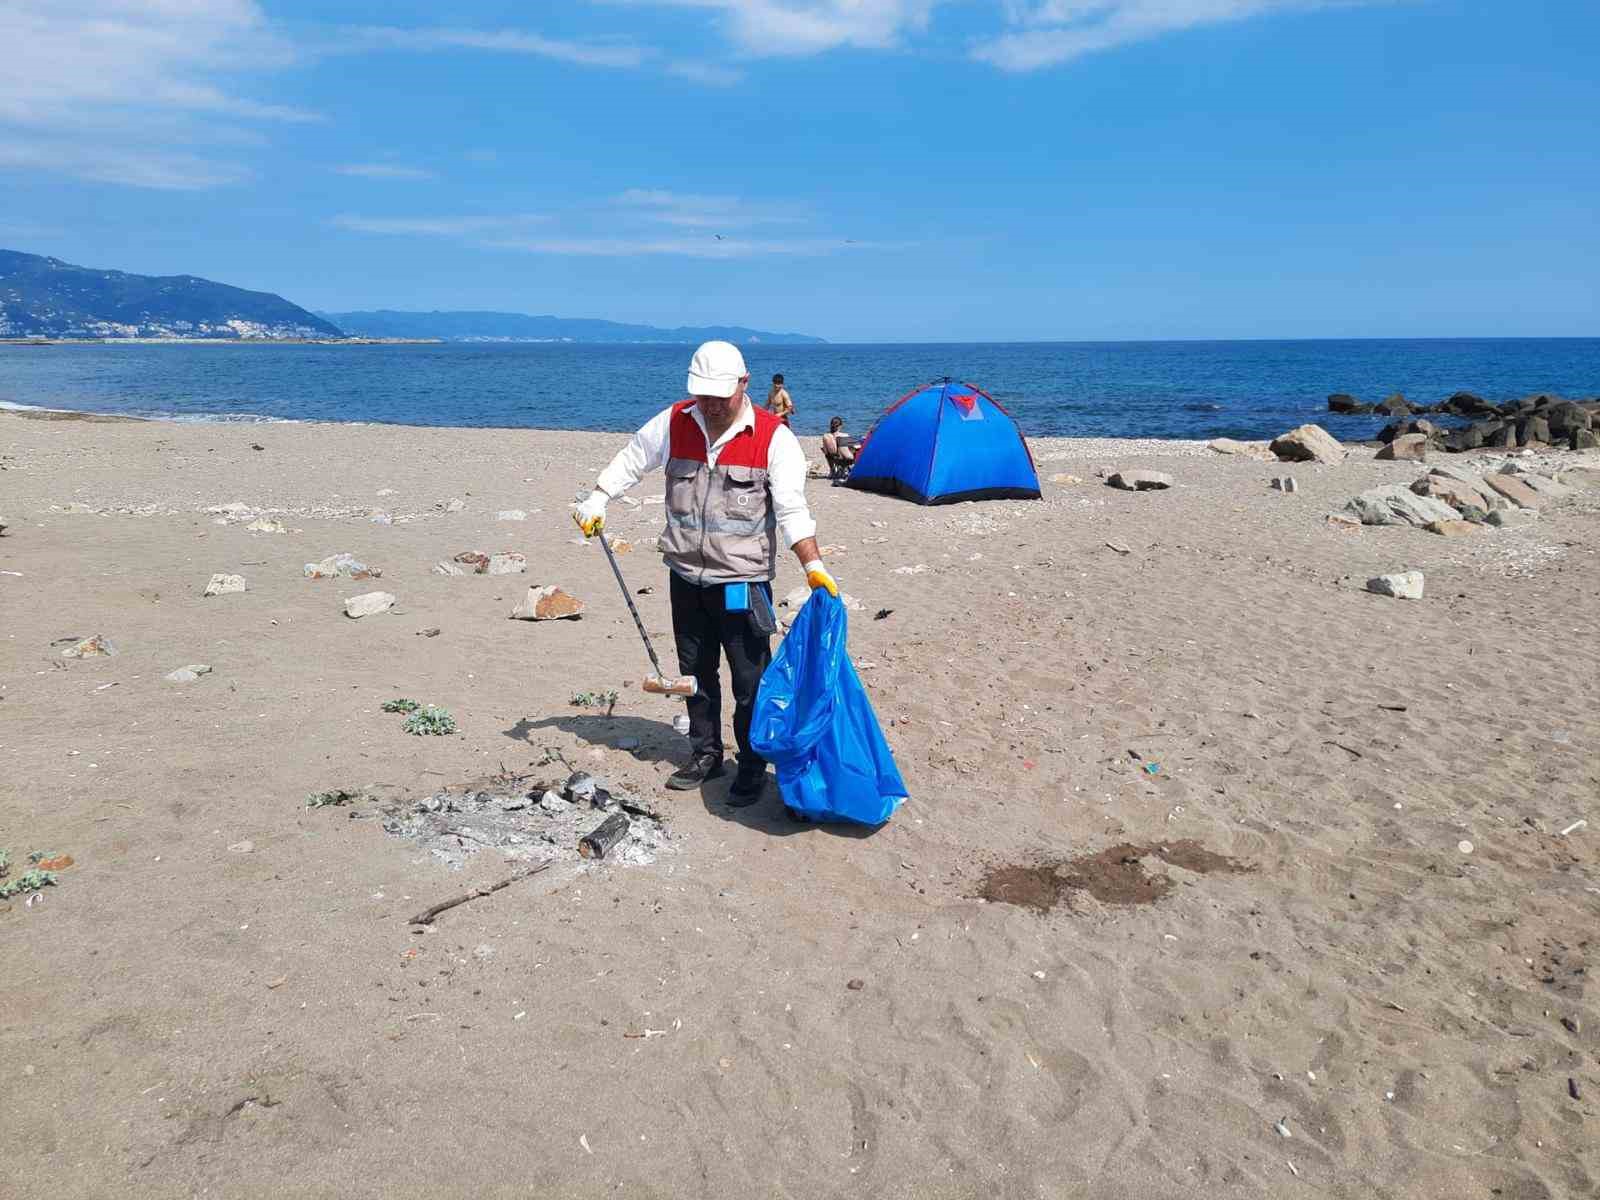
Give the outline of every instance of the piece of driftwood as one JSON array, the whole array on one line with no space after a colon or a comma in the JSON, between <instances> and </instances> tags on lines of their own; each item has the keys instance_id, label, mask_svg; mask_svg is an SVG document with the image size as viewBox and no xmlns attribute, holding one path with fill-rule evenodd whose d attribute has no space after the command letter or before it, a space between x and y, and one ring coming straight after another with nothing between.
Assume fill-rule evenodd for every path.
<instances>
[{"instance_id":1,"label":"piece of driftwood","mask_svg":"<svg viewBox=\"0 0 1600 1200\"><path fill-rule=\"evenodd\" d=\"M630 826L630 819L621 811L607 817L605 821L578 842L579 855L586 859L592 858L601 859L627 834Z\"/></svg>"},{"instance_id":2,"label":"piece of driftwood","mask_svg":"<svg viewBox=\"0 0 1600 1200\"><path fill-rule=\"evenodd\" d=\"M504 888L515 882L533 876L553 866L556 860L547 860L498 882L463 894L430 907L412 918L409 923L415 925L429 925L439 914L452 908L478 898L487 896Z\"/></svg>"}]
</instances>

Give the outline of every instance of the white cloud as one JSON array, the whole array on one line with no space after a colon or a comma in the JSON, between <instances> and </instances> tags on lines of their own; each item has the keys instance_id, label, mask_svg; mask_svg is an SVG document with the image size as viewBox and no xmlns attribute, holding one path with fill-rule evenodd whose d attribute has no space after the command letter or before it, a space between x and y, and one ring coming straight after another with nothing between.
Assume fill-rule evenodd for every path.
<instances>
[{"instance_id":1,"label":"white cloud","mask_svg":"<svg viewBox=\"0 0 1600 1200\"><path fill-rule=\"evenodd\" d=\"M683 61L669 62L664 68L665 74L704 86L715 87L732 87L744 82L746 76L743 70L714 63Z\"/></svg>"},{"instance_id":2,"label":"white cloud","mask_svg":"<svg viewBox=\"0 0 1600 1200\"><path fill-rule=\"evenodd\" d=\"M793 214L768 216L762 207L726 196L695 196L650 189L634 189L606 204L576 205L561 218L526 215L498 216L370 217L347 214L334 217L328 224L354 233L448 239L481 248L563 256L598 257L672 256L714 259L729 259L779 255L810 256L896 247L829 236L757 237L715 232L718 226L729 229L774 221L803 221ZM552 228L534 233L527 227L533 222L548 222ZM671 233L651 227L673 226ZM721 215L713 224L711 214Z\"/></svg>"},{"instance_id":3,"label":"white cloud","mask_svg":"<svg viewBox=\"0 0 1600 1200\"><path fill-rule=\"evenodd\" d=\"M973 56L1007 71L1029 71L1057 65L1100 51L1191 28L1241 20L1278 12L1324 7L1342 0L1006 0L1007 15L1014 30L976 45Z\"/></svg>"},{"instance_id":4,"label":"white cloud","mask_svg":"<svg viewBox=\"0 0 1600 1200\"><path fill-rule=\"evenodd\" d=\"M434 173L423 168L387 163L349 163L333 167L334 172L342 175L369 179L394 181L423 180L434 178Z\"/></svg>"},{"instance_id":5,"label":"white cloud","mask_svg":"<svg viewBox=\"0 0 1600 1200\"><path fill-rule=\"evenodd\" d=\"M345 30L336 48L347 50L367 48L424 51L467 49L541 57L586 66L620 68L640 67L654 51L631 44L587 43L548 38L535 33L517 30L478 30L463 28L406 28L383 26L367 26Z\"/></svg>"},{"instance_id":6,"label":"white cloud","mask_svg":"<svg viewBox=\"0 0 1600 1200\"><path fill-rule=\"evenodd\" d=\"M251 134L237 122L297 122L321 119L317 114L300 108L261 102L224 85L224 78L286 65L293 51L271 31L255 0L35 0L5 0L0 5L0 45L8 47L0 77L0 164L16 169L62 173L85 179L154 188L203 188L248 178L248 169L236 163L212 162L191 150L173 151L170 146L248 141Z\"/></svg>"},{"instance_id":7,"label":"white cloud","mask_svg":"<svg viewBox=\"0 0 1600 1200\"><path fill-rule=\"evenodd\" d=\"M926 29L931 12L939 0L633 0L676 7L708 10L718 13L726 36L743 51L760 57L802 56L842 47L883 49L898 44L903 34Z\"/></svg>"},{"instance_id":8,"label":"white cloud","mask_svg":"<svg viewBox=\"0 0 1600 1200\"><path fill-rule=\"evenodd\" d=\"M795 208L763 204L752 204L734 196L686 194L657 189L632 188L615 198L619 206L633 212L646 221L684 228L712 230L742 228L765 224L797 223L805 219Z\"/></svg>"},{"instance_id":9,"label":"white cloud","mask_svg":"<svg viewBox=\"0 0 1600 1200\"><path fill-rule=\"evenodd\" d=\"M335 216L329 223L335 227L354 232L384 235L463 237L493 233L504 234L507 230L547 220L537 213L493 216L422 217L406 218L377 218L348 215Z\"/></svg>"}]
</instances>

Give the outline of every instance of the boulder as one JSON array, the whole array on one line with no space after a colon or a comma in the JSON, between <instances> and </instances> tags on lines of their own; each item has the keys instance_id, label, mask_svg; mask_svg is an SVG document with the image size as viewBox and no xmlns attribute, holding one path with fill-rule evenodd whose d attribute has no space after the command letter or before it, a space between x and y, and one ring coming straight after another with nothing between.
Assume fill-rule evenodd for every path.
<instances>
[{"instance_id":1,"label":"boulder","mask_svg":"<svg viewBox=\"0 0 1600 1200\"><path fill-rule=\"evenodd\" d=\"M1475 484L1438 474L1430 474L1412 482L1411 489L1416 495L1431 497L1460 510L1466 507L1474 507L1485 511L1506 505L1504 498L1491 490L1478 478Z\"/></svg>"},{"instance_id":2,"label":"boulder","mask_svg":"<svg viewBox=\"0 0 1600 1200\"><path fill-rule=\"evenodd\" d=\"M529 587L524 598L512 612L511 619L540 621L580 617L584 609L584 602L566 593L557 586Z\"/></svg>"},{"instance_id":3,"label":"boulder","mask_svg":"<svg viewBox=\"0 0 1600 1200\"><path fill-rule=\"evenodd\" d=\"M1577 494L1575 489L1542 475L1530 473L1518 473L1516 477L1527 487L1541 497L1551 501L1569 498Z\"/></svg>"},{"instance_id":4,"label":"boulder","mask_svg":"<svg viewBox=\"0 0 1600 1200\"><path fill-rule=\"evenodd\" d=\"M1433 521L1423 527L1427 531L1441 536L1452 537L1480 533L1480 526L1471 522L1463 519L1450 521Z\"/></svg>"},{"instance_id":5,"label":"boulder","mask_svg":"<svg viewBox=\"0 0 1600 1200\"><path fill-rule=\"evenodd\" d=\"M1475 426L1450 431L1444 438L1443 447L1446 451L1457 453L1480 449L1483 444L1483 436L1481 430Z\"/></svg>"},{"instance_id":6,"label":"boulder","mask_svg":"<svg viewBox=\"0 0 1600 1200\"><path fill-rule=\"evenodd\" d=\"M1576 430L1590 430L1593 426L1593 419L1589 412L1576 403L1570 402L1563 402L1553 406L1544 414L1554 438L1567 439Z\"/></svg>"},{"instance_id":7,"label":"boulder","mask_svg":"<svg viewBox=\"0 0 1600 1200\"><path fill-rule=\"evenodd\" d=\"M62 657L79 659L83 658L116 656L119 652L116 648L104 635L98 634L86 638L61 651Z\"/></svg>"},{"instance_id":8,"label":"boulder","mask_svg":"<svg viewBox=\"0 0 1600 1200\"><path fill-rule=\"evenodd\" d=\"M1540 509L1544 502L1537 492L1517 477L1503 474L1494 474L1485 477L1484 481L1487 487L1496 492L1517 507L1527 509Z\"/></svg>"},{"instance_id":9,"label":"boulder","mask_svg":"<svg viewBox=\"0 0 1600 1200\"><path fill-rule=\"evenodd\" d=\"M490 555L484 572L492 576L526 573L527 568L525 556L519 553L511 552L504 552Z\"/></svg>"},{"instance_id":10,"label":"boulder","mask_svg":"<svg viewBox=\"0 0 1600 1200\"><path fill-rule=\"evenodd\" d=\"M1409 416L1414 411L1412 407L1405 399L1402 394L1396 393L1375 405L1375 412L1389 416Z\"/></svg>"},{"instance_id":11,"label":"boulder","mask_svg":"<svg viewBox=\"0 0 1600 1200\"><path fill-rule=\"evenodd\" d=\"M1367 590L1374 593L1401 599L1420 600L1423 596L1425 579L1422 572L1413 570L1404 572L1384 575L1372 578L1367 581Z\"/></svg>"},{"instance_id":12,"label":"boulder","mask_svg":"<svg viewBox=\"0 0 1600 1200\"><path fill-rule=\"evenodd\" d=\"M1329 412L1345 415L1367 414L1373 412L1373 406L1361 403L1358 399L1348 394L1340 393L1329 395L1327 399Z\"/></svg>"},{"instance_id":13,"label":"boulder","mask_svg":"<svg viewBox=\"0 0 1600 1200\"><path fill-rule=\"evenodd\" d=\"M1464 417L1492 415L1498 411L1493 404L1475 394L1463 391L1455 393L1439 406L1438 411Z\"/></svg>"},{"instance_id":14,"label":"boulder","mask_svg":"<svg viewBox=\"0 0 1600 1200\"><path fill-rule=\"evenodd\" d=\"M1568 445L1570 449L1576 451L1600 448L1600 435L1590 429L1574 429L1569 436Z\"/></svg>"},{"instance_id":15,"label":"boulder","mask_svg":"<svg viewBox=\"0 0 1600 1200\"><path fill-rule=\"evenodd\" d=\"M1170 488L1172 479L1165 473L1141 470L1132 470L1114 473L1107 478L1107 485L1125 490L1157 490Z\"/></svg>"},{"instance_id":16,"label":"boulder","mask_svg":"<svg viewBox=\"0 0 1600 1200\"><path fill-rule=\"evenodd\" d=\"M343 577L356 580L382 577L381 569L369 566L348 552L328 556L319 562L303 564L303 577L310 579L322 579Z\"/></svg>"},{"instance_id":17,"label":"boulder","mask_svg":"<svg viewBox=\"0 0 1600 1200\"><path fill-rule=\"evenodd\" d=\"M1551 444L1551 428L1549 422L1542 416L1528 416L1518 421L1516 428L1517 444L1524 446L1536 443L1541 444Z\"/></svg>"},{"instance_id":18,"label":"boulder","mask_svg":"<svg viewBox=\"0 0 1600 1200\"><path fill-rule=\"evenodd\" d=\"M1346 452L1339 442L1317 424L1305 424L1274 439L1270 445L1271 452L1283 461L1311 461L1333 465L1343 462Z\"/></svg>"},{"instance_id":19,"label":"boulder","mask_svg":"<svg viewBox=\"0 0 1600 1200\"><path fill-rule=\"evenodd\" d=\"M204 675L212 673L211 665L196 663L177 669L164 676L165 681L176 683L194 682Z\"/></svg>"},{"instance_id":20,"label":"boulder","mask_svg":"<svg viewBox=\"0 0 1600 1200\"><path fill-rule=\"evenodd\" d=\"M1396 437L1377 452L1376 459L1389 461L1396 460L1424 461L1429 447L1429 440L1426 435L1419 433L1404 433Z\"/></svg>"},{"instance_id":21,"label":"boulder","mask_svg":"<svg viewBox=\"0 0 1600 1200\"><path fill-rule=\"evenodd\" d=\"M1533 510L1526 510L1514 507L1506 507L1489 512L1487 516L1487 524L1498 527L1512 527L1526 525L1538 519L1539 513Z\"/></svg>"},{"instance_id":22,"label":"boulder","mask_svg":"<svg viewBox=\"0 0 1600 1200\"><path fill-rule=\"evenodd\" d=\"M244 593L247 589L244 577L240 575L226 574L213 574L205 587L203 595L209 597L230 594Z\"/></svg>"},{"instance_id":23,"label":"boulder","mask_svg":"<svg viewBox=\"0 0 1600 1200\"><path fill-rule=\"evenodd\" d=\"M396 603L396 597L392 594L382 591L378 591L348 598L344 602L344 609L348 618L357 619L386 612Z\"/></svg>"},{"instance_id":24,"label":"boulder","mask_svg":"<svg viewBox=\"0 0 1600 1200\"><path fill-rule=\"evenodd\" d=\"M1460 512L1438 499L1417 494L1404 485L1395 484L1368 490L1349 501L1345 507L1346 511L1366 525L1410 525L1420 527L1434 521L1459 520Z\"/></svg>"},{"instance_id":25,"label":"boulder","mask_svg":"<svg viewBox=\"0 0 1600 1200\"><path fill-rule=\"evenodd\" d=\"M1243 456L1268 461L1275 461L1275 457L1262 443L1250 443L1224 437L1220 437L1211 440L1208 444L1209 449L1219 454Z\"/></svg>"}]
</instances>

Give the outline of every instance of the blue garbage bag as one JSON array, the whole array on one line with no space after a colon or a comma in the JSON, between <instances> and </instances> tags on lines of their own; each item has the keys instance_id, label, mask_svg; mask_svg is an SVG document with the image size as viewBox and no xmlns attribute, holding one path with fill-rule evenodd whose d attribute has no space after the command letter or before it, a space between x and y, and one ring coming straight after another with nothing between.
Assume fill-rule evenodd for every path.
<instances>
[{"instance_id":1,"label":"blue garbage bag","mask_svg":"<svg viewBox=\"0 0 1600 1200\"><path fill-rule=\"evenodd\" d=\"M758 691L750 735L754 749L774 764L784 803L808 819L879 825L906 799L906 789L865 690L847 654L847 614L842 601L817 588L800 611L765 672Z\"/></svg>"}]
</instances>

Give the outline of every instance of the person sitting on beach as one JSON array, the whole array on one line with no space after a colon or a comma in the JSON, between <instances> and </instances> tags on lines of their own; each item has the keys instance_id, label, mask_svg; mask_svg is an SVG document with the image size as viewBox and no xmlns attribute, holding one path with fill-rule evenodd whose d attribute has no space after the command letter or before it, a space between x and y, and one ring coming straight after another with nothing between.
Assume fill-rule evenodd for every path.
<instances>
[{"instance_id":1,"label":"person sitting on beach","mask_svg":"<svg viewBox=\"0 0 1600 1200\"><path fill-rule=\"evenodd\" d=\"M738 347L724 341L710 341L698 348L688 369L687 398L673 404L649 421L613 459L573 516L586 538L602 531L608 499L622 495L651 470L666 470L665 531L659 541L669 571L671 612L680 672L695 677L699 689L687 702L691 756L664 784L671 790L688 790L724 774L720 661L725 653L731 671L735 706L733 728L739 749L738 772L725 801L733 808L755 804L764 789L766 762L750 745L751 722L761 678L771 660L771 586L780 545L792 549L810 586L838 596L837 584L822 563L805 494L806 458L796 436L767 410L755 407L747 398L748 372Z\"/></svg>"},{"instance_id":2,"label":"person sitting on beach","mask_svg":"<svg viewBox=\"0 0 1600 1200\"><path fill-rule=\"evenodd\" d=\"M790 417L794 410L793 401L784 383L784 376L780 373L773 376L766 407L775 416L786 426L790 425Z\"/></svg>"},{"instance_id":3,"label":"person sitting on beach","mask_svg":"<svg viewBox=\"0 0 1600 1200\"><path fill-rule=\"evenodd\" d=\"M844 428L843 417L835 416L830 419L829 432L822 437L822 449L830 471L830 479L836 481L846 478L856 459L856 452L854 444L848 440Z\"/></svg>"}]
</instances>

